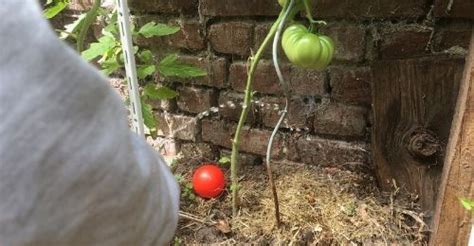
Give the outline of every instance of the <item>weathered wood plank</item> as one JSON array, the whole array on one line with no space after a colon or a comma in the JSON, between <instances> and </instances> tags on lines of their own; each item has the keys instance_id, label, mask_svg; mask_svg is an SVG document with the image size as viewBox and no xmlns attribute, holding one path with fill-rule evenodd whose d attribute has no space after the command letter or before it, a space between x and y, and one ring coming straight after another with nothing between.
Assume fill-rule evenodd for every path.
<instances>
[{"instance_id":1,"label":"weathered wood plank","mask_svg":"<svg viewBox=\"0 0 474 246\"><path fill-rule=\"evenodd\" d=\"M373 99L374 121L372 136L373 154L373 159L381 188L391 189L394 180L396 184L410 192L418 194L422 206L428 214L433 211L441 175L445 148L448 138L463 68L463 59L444 57L432 57L417 59L382 61L372 66L373 76Z\"/></svg>"},{"instance_id":2,"label":"weathered wood plank","mask_svg":"<svg viewBox=\"0 0 474 246\"><path fill-rule=\"evenodd\" d=\"M433 222L433 228L430 245L468 245L468 236L470 232L473 221L471 214L460 206L459 198L463 196L474 200L474 31L471 38L470 50L466 62L458 100L451 130L451 136L447 147L446 156L442 177L440 190L435 215Z\"/></svg>"}]
</instances>

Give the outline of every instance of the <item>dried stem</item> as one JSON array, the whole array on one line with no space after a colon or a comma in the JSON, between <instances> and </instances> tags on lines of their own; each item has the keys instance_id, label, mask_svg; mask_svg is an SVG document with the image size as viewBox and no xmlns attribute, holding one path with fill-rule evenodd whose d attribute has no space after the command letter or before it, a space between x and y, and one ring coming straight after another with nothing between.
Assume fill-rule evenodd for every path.
<instances>
[{"instance_id":1,"label":"dried stem","mask_svg":"<svg viewBox=\"0 0 474 246\"><path fill-rule=\"evenodd\" d=\"M284 90L285 96L286 97L284 110L281 112L281 116L274 129L268 143L266 155L266 167L269 178L269 180L272 191L275 209L275 214L276 224L279 228L281 223L280 217L278 196L272 173L270 160L271 158L271 152L273 144L274 139L287 113L290 94L288 85L283 77L279 64L278 57L278 46L281 34L286 21L294 5L294 0L291 0L287 9L285 12L281 22L279 23L273 42L272 52L273 56L273 63L280 83Z\"/></svg>"}]
</instances>

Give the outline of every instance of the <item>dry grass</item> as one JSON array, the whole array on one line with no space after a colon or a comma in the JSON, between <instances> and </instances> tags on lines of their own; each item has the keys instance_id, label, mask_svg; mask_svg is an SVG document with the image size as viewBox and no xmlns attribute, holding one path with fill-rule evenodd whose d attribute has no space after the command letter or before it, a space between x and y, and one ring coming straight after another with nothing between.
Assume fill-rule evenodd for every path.
<instances>
[{"instance_id":1,"label":"dry grass","mask_svg":"<svg viewBox=\"0 0 474 246\"><path fill-rule=\"evenodd\" d=\"M182 208L184 215L179 225L176 241L188 244L234 244L245 243L297 245L303 244L334 245L365 244L388 245L394 243L406 245L421 245L425 243L426 227L422 221L423 215L418 212L417 206L398 190L391 194L384 194L378 191L370 174L362 171L351 171L332 168L320 168L290 163L276 163L274 170L280 203L283 225L279 228L275 228L273 202L263 166L248 167L242 170L241 209L240 214L237 218L231 219L230 198L227 193L217 200L203 200L198 198L194 201L183 201ZM182 165L176 171L185 175L190 175L191 166Z\"/></svg>"}]
</instances>

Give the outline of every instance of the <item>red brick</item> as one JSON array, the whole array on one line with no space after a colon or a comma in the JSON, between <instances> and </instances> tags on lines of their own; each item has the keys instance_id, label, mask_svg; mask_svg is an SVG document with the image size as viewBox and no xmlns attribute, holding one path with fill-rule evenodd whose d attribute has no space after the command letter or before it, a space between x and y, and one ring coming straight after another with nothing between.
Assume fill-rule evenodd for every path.
<instances>
[{"instance_id":1,"label":"red brick","mask_svg":"<svg viewBox=\"0 0 474 246\"><path fill-rule=\"evenodd\" d=\"M441 51L446 50L456 46L461 47L467 50L469 46L470 39L472 27L468 25L463 24L459 25L454 24L440 27L436 32L435 37L435 51ZM474 16L474 11L473 14Z\"/></svg>"},{"instance_id":2,"label":"red brick","mask_svg":"<svg viewBox=\"0 0 474 246\"><path fill-rule=\"evenodd\" d=\"M71 0L67 7L68 10L79 11L84 11L90 9L94 1L95 0Z\"/></svg>"},{"instance_id":3,"label":"red brick","mask_svg":"<svg viewBox=\"0 0 474 246\"><path fill-rule=\"evenodd\" d=\"M281 127L302 129L307 128L309 129L307 123L308 118L310 118L314 112L312 107L311 102L307 101L300 97L293 97L290 101L287 115ZM259 100L261 103L259 109L263 123L266 127L274 128L281 116L281 110L283 110L285 106L285 99L283 98L267 97Z\"/></svg>"},{"instance_id":4,"label":"red brick","mask_svg":"<svg viewBox=\"0 0 474 246\"><path fill-rule=\"evenodd\" d=\"M474 2L471 0L461 0L451 1L453 5L449 6L450 0L435 0L434 13L436 17L442 17L461 18L474 19Z\"/></svg>"},{"instance_id":5,"label":"red brick","mask_svg":"<svg viewBox=\"0 0 474 246\"><path fill-rule=\"evenodd\" d=\"M332 18L355 19L379 18L383 19L388 18L412 17L417 17L426 15L428 2L427 0L400 0L396 1L390 0L366 0L362 1L346 0L335 1L333 0L319 0L317 1L313 1L313 15L315 15L319 18Z\"/></svg>"},{"instance_id":6,"label":"red brick","mask_svg":"<svg viewBox=\"0 0 474 246\"><path fill-rule=\"evenodd\" d=\"M235 124L229 124L223 121L202 120L202 137L203 141L218 145L227 148L231 148L232 138L235 128ZM247 126L242 129L240 150L242 151L259 155L265 155L268 142L271 135L271 131L259 129L251 129ZM280 135L277 135L274 141L273 147L272 156L277 157L283 153L283 140Z\"/></svg>"},{"instance_id":7,"label":"red brick","mask_svg":"<svg viewBox=\"0 0 474 246\"><path fill-rule=\"evenodd\" d=\"M255 38L253 49L255 53L257 51L267 35L273 23L274 22L266 22L264 23L260 23L256 24L255 29L254 40ZM273 39L267 46L263 54L263 57L270 59L272 59L272 53ZM281 47L281 42L279 42L278 46L278 50L279 60L282 61L286 62L288 61Z\"/></svg>"},{"instance_id":8,"label":"red brick","mask_svg":"<svg viewBox=\"0 0 474 246\"><path fill-rule=\"evenodd\" d=\"M210 26L209 31L208 37L210 42L213 49L219 53L232 54L243 56L250 54L250 48L252 47L253 31L253 24L245 22L231 21L229 22L225 22L214 24Z\"/></svg>"},{"instance_id":9,"label":"red brick","mask_svg":"<svg viewBox=\"0 0 474 246\"><path fill-rule=\"evenodd\" d=\"M160 109L166 111L173 111L177 108L176 99L162 100L154 100L150 99L146 101L154 108L152 109Z\"/></svg>"},{"instance_id":10,"label":"red brick","mask_svg":"<svg viewBox=\"0 0 474 246\"><path fill-rule=\"evenodd\" d=\"M263 158L260 156L255 155L246 153L239 153L238 164L239 162L239 167L244 166L252 166L261 165L263 162ZM229 157L230 159L231 154L231 150L225 149L221 149L220 152L220 157Z\"/></svg>"},{"instance_id":11,"label":"red brick","mask_svg":"<svg viewBox=\"0 0 474 246\"><path fill-rule=\"evenodd\" d=\"M203 119L201 123L202 123L202 140L219 146L230 148L231 146L232 136L234 133L235 126L234 123L230 124L223 121L215 121L207 119Z\"/></svg>"},{"instance_id":12,"label":"red brick","mask_svg":"<svg viewBox=\"0 0 474 246\"><path fill-rule=\"evenodd\" d=\"M160 136L164 136L170 138L177 138L183 140L187 140L194 141L196 140L196 136L199 131L197 122L196 118L187 116L168 114L170 113L156 113L155 115L157 119L157 134Z\"/></svg>"},{"instance_id":13,"label":"red brick","mask_svg":"<svg viewBox=\"0 0 474 246\"><path fill-rule=\"evenodd\" d=\"M196 20L184 20L179 19L177 20L173 20L170 24L178 26L181 28L180 31L172 35L165 37L165 42L172 47L181 48L192 50L201 50L206 48L203 32L201 29L201 24Z\"/></svg>"},{"instance_id":14,"label":"red brick","mask_svg":"<svg viewBox=\"0 0 474 246\"><path fill-rule=\"evenodd\" d=\"M130 9L133 11L149 13L155 12L162 13L176 13L193 14L197 15L198 11L198 0L135 0L130 2Z\"/></svg>"},{"instance_id":15,"label":"red brick","mask_svg":"<svg viewBox=\"0 0 474 246\"><path fill-rule=\"evenodd\" d=\"M208 89L189 87L181 87L177 90L179 94L177 100L177 104L179 109L187 112L195 113L199 113L203 112L207 110L216 104L217 98L216 94L213 89Z\"/></svg>"},{"instance_id":16,"label":"red brick","mask_svg":"<svg viewBox=\"0 0 474 246\"><path fill-rule=\"evenodd\" d=\"M340 136L345 137L363 137L366 133L367 122L366 119L368 110L362 107L345 105L331 102L325 103L323 102L316 110L313 126L316 133Z\"/></svg>"},{"instance_id":17,"label":"red brick","mask_svg":"<svg viewBox=\"0 0 474 246\"><path fill-rule=\"evenodd\" d=\"M321 33L329 36L333 39L335 44L335 48L334 59L342 61L353 61L357 62L362 60L364 57L364 52L366 44L366 36L364 27L358 25L348 24L328 24L328 26L321 28Z\"/></svg>"},{"instance_id":18,"label":"red brick","mask_svg":"<svg viewBox=\"0 0 474 246\"><path fill-rule=\"evenodd\" d=\"M256 129L249 129L248 127L244 127L242 132L241 139L241 144L240 149L245 152L251 153L264 156L266 153L268 144L272 131L268 130ZM283 146L283 140L279 133L277 134L273 143L272 152L272 157L278 157L282 155L284 151Z\"/></svg>"},{"instance_id":19,"label":"red brick","mask_svg":"<svg viewBox=\"0 0 474 246\"><path fill-rule=\"evenodd\" d=\"M431 34L431 30L425 28L421 26L410 25L412 26L396 26L385 28L382 32L380 46L380 54L382 59L392 59L401 58L418 57L430 54L426 47L430 39Z\"/></svg>"},{"instance_id":20,"label":"red brick","mask_svg":"<svg viewBox=\"0 0 474 246\"><path fill-rule=\"evenodd\" d=\"M267 94L281 94L282 90L280 87L278 78L272 63L270 60L261 60L257 66L257 68L254 74L253 89L255 91ZM243 62L235 62L230 67L229 81L232 86L232 88L238 91L244 91L245 89L247 78L247 64ZM281 64L282 73L285 78L288 78L290 67L286 64Z\"/></svg>"},{"instance_id":21,"label":"red brick","mask_svg":"<svg viewBox=\"0 0 474 246\"><path fill-rule=\"evenodd\" d=\"M219 97L219 111L220 115L228 119L235 121L239 120L242 109L242 105L244 97L244 94L240 93L226 91L221 93ZM246 123L250 124L254 124L257 120L258 116L258 107L252 102L251 107L246 120Z\"/></svg>"},{"instance_id":22,"label":"red brick","mask_svg":"<svg viewBox=\"0 0 474 246\"><path fill-rule=\"evenodd\" d=\"M174 139L158 137L154 139L152 137L148 137L147 139L147 143L149 143L155 150L159 152L164 156L168 157L172 157L176 156L179 151L179 143Z\"/></svg>"},{"instance_id":23,"label":"red brick","mask_svg":"<svg viewBox=\"0 0 474 246\"><path fill-rule=\"evenodd\" d=\"M318 96L326 94L327 87L325 81L327 76L325 72L320 72L315 70L305 69L300 68L293 66L290 73L290 86L292 93L299 95L306 95L313 96L318 95Z\"/></svg>"},{"instance_id":24,"label":"red brick","mask_svg":"<svg viewBox=\"0 0 474 246\"><path fill-rule=\"evenodd\" d=\"M350 104L359 104L367 106L371 104L371 79L370 68L366 67L353 68L349 67L330 67L330 85L332 89L331 92L331 97L339 101L344 102Z\"/></svg>"},{"instance_id":25,"label":"red brick","mask_svg":"<svg viewBox=\"0 0 474 246\"><path fill-rule=\"evenodd\" d=\"M369 147L367 144L358 142L349 142L334 140L329 140L311 136L300 136L291 139L289 145L288 158L293 161L299 161L310 165L327 166L334 166L343 167L349 165L361 164L368 165L369 161Z\"/></svg>"},{"instance_id":26,"label":"red brick","mask_svg":"<svg viewBox=\"0 0 474 246\"><path fill-rule=\"evenodd\" d=\"M216 157L216 151L211 145L204 143L183 143L180 148L182 156L186 158L205 158L209 160L210 161L214 160Z\"/></svg>"},{"instance_id":27,"label":"red brick","mask_svg":"<svg viewBox=\"0 0 474 246\"><path fill-rule=\"evenodd\" d=\"M276 0L228 0L224 1L220 0L201 0L201 13L206 16L269 16L278 15L281 8L278 4Z\"/></svg>"}]
</instances>

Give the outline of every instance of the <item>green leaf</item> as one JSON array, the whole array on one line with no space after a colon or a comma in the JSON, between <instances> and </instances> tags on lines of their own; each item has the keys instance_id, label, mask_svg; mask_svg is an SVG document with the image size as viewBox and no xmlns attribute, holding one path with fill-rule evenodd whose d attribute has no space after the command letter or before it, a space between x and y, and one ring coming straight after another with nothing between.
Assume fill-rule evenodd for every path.
<instances>
[{"instance_id":1,"label":"green leaf","mask_svg":"<svg viewBox=\"0 0 474 246\"><path fill-rule=\"evenodd\" d=\"M156 121L153 113L153 109L151 105L146 103L142 100L142 113L145 126L149 128L151 131L156 128Z\"/></svg>"},{"instance_id":2,"label":"green leaf","mask_svg":"<svg viewBox=\"0 0 474 246\"><path fill-rule=\"evenodd\" d=\"M98 41L100 42L91 43L89 48L88 49L83 51L81 55L83 58L89 61L99 56L101 56L107 53L108 51L116 46L116 42L114 38L109 36L102 36Z\"/></svg>"},{"instance_id":3,"label":"green leaf","mask_svg":"<svg viewBox=\"0 0 474 246\"><path fill-rule=\"evenodd\" d=\"M66 8L69 3L69 0L64 0L60 1L54 2L54 5L50 6L48 6L43 12L43 16L44 14L45 18L50 19L52 18L61 12L62 10ZM48 1L47 4L53 4L53 2L52 1Z\"/></svg>"},{"instance_id":4,"label":"green leaf","mask_svg":"<svg viewBox=\"0 0 474 246\"><path fill-rule=\"evenodd\" d=\"M176 174L174 175L177 182L179 183L183 181L184 181L184 177L182 175Z\"/></svg>"},{"instance_id":5,"label":"green leaf","mask_svg":"<svg viewBox=\"0 0 474 246\"><path fill-rule=\"evenodd\" d=\"M164 86L157 88L155 85L151 84L147 84L144 88L144 95L147 96L151 99L158 100L166 100L171 99L177 96L177 92L169 88Z\"/></svg>"},{"instance_id":6,"label":"green leaf","mask_svg":"<svg viewBox=\"0 0 474 246\"><path fill-rule=\"evenodd\" d=\"M230 164L231 160L228 156L223 156L219 159L218 163L222 165L226 165Z\"/></svg>"},{"instance_id":7,"label":"green leaf","mask_svg":"<svg viewBox=\"0 0 474 246\"><path fill-rule=\"evenodd\" d=\"M468 210L473 210L474 206L474 201L467 198L461 198L459 199L464 208Z\"/></svg>"},{"instance_id":8,"label":"green leaf","mask_svg":"<svg viewBox=\"0 0 474 246\"><path fill-rule=\"evenodd\" d=\"M102 29L102 33L105 35L117 35L119 34L117 18L117 13L115 10L110 16L107 21L106 23L109 23Z\"/></svg>"},{"instance_id":9,"label":"green leaf","mask_svg":"<svg viewBox=\"0 0 474 246\"><path fill-rule=\"evenodd\" d=\"M207 73L203 70L194 66L182 63L177 60L178 56L175 54L171 54L162 59L159 64L158 67L160 74L166 77L170 77L189 78L198 77L207 75Z\"/></svg>"},{"instance_id":10,"label":"green leaf","mask_svg":"<svg viewBox=\"0 0 474 246\"><path fill-rule=\"evenodd\" d=\"M85 13L78 16L78 17L73 23L65 25L64 28L64 32L61 32L60 39L65 39L74 34L82 27L82 24L86 15Z\"/></svg>"},{"instance_id":11,"label":"green leaf","mask_svg":"<svg viewBox=\"0 0 474 246\"><path fill-rule=\"evenodd\" d=\"M156 70L156 66L154 65L139 65L137 69L137 75L139 79L144 79L148 76L152 75Z\"/></svg>"},{"instance_id":12,"label":"green leaf","mask_svg":"<svg viewBox=\"0 0 474 246\"><path fill-rule=\"evenodd\" d=\"M170 26L165 24L159 23L158 24L153 21L149 22L143 26L142 26L138 32L138 34L142 35L143 37L148 38L156 36L164 36L168 35L173 34L180 30L180 28L178 27Z\"/></svg>"},{"instance_id":13,"label":"green leaf","mask_svg":"<svg viewBox=\"0 0 474 246\"><path fill-rule=\"evenodd\" d=\"M108 58L108 59L101 63L102 71L108 76L114 72L121 68L121 66L117 61L116 57L115 56Z\"/></svg>"},{"instance_id":14,"label":"green leaf","mask_svg":"<svg viewBox=\"0 0 474 246\"><path fill-rule=\"evenodd\" d=\"M141 62L145 64L149 64L153 63L153 55L151 51L147 49L138 53L138 57Z\"/></svg>"}]
</instances>

